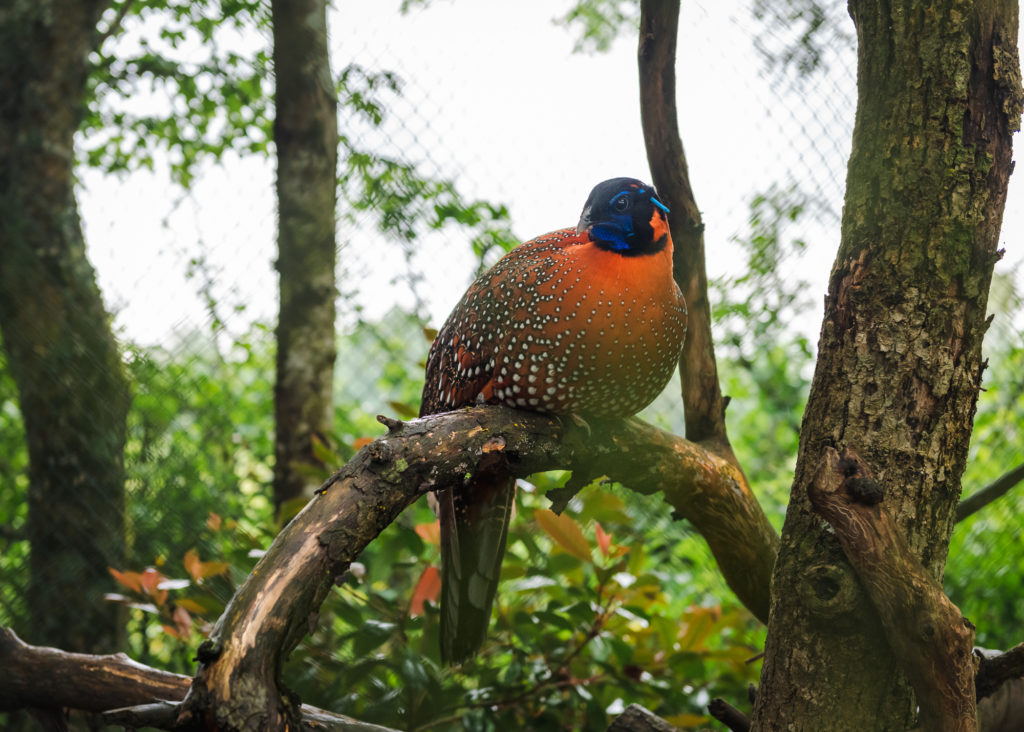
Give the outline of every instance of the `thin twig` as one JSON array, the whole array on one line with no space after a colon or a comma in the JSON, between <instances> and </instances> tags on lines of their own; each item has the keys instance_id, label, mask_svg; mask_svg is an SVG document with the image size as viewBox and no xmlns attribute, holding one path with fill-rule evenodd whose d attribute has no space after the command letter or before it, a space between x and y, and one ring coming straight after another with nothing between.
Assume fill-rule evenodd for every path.
<instances>
[{"instance_id":1,"label":"thin twig","mask_svg":"<svg viewBox=\"0 0 1024 732\"><path fill-rule=\"evenodd\" d=\"M94 46L94 50L99 51L105 41L115 33L121 26L131 7L134 3L134 0L124 0L118 10L116 15L104 31L100 32Z\"/></svg>"},{"instance_id":2,"label":"thin twig","mask_svg":"<svg viewBox=\"0 0 1024 732\"><path fill-rule=\"evenodd\" d=\"M713 698L708 705L708 711L714 718L721 722L734 732L749 732L751 724L749 718L739 710L731 705L723 699L719 698Z\"/></svg>"},{"instance_id":3,"label":"thin twig","mask_svg":"<svg viewBox=\"0 0 1024 732\"><path fill-rule=\"evenodd\" d=\"M985 487L977 491L961 501L957 508L957 522L961 521L1002 496L1019 483L1024 480L1024 462L1001 476Z\"/></svg>"}]
</instances>

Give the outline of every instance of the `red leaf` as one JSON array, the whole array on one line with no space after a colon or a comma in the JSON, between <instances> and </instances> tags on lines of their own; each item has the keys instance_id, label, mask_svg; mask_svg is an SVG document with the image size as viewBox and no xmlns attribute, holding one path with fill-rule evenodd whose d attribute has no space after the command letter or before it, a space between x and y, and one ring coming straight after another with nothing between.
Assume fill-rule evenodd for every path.
<instances>
[{"instance_id":1,"label":"red leaf","mask_svg":"<svg viewBox=\"0 0 1024 732\"><path fill-rule=\"evenodd\" d=\"M172 617L180 638L186 638L189 636L191 629L191 617L187 610L179 605L175 607L172 613Z\"/></svg>"},{"instance_id":2,"label":"red leaf","mask_svg":"<svg viewBox=\"0 0 1024 732\"><path fill-rule=\"evenodd\" d=\"M599 523L595 521L595 530L597 545L602 555L606 557L608 556L611 543L611 535L605 532Z\"/></svg>"},{"instance_id":3,"label":"red leaf","mask_svg":"<svg viewBox=\"0 0 1024 732\"><path fill-rule=\"evenodd\" d=\"M353 449L358 450L373 442L375 438L367 437L356 438L353 442Z\"/></svg>"},{"instance_id":4,"label":"red leaf","mask_svg":"<svg viewBox=\"0 0 1024 732\"><path fill-rule=\"evenodd\" d=\"M176 627L166 624L162 624L162 629L168 634L180 640L187 640L187 637L182 635Z\"/></svg>"},{"instance_id":5,"label":"red leaf","mask_svg":"<svg viewBox=\"0 0 1024 732\"><path fill-rule=\"evenodd\" d=\"M142 589L148 594L152 595L157 589L159 585L166 577L154 568L148 567L141 573L140 578Z\"/></svg>"},{"instance_id":6,"label":"red leaf","mask_svg":"<svg viewBox=\"0 0 1024 732\"><path fill-rule=\"evenodd\" d=\"M193 581L198 581L201 577L201 569L202 563L196 550L190 548L186 553L183 561L184 567Z\"/></svg>"},{"instance_id":7,"label":"red leaf","mask_svg":"<svg viewBox=\"0 0 1024 732\"><path fill-rule=\"evenodd\" d=\"M200 574L201 578L206 578L221 574L227 573L230 567L229 563L224 561L214 560L215 561L202 562L201 565Z\"/></svg>"},{"instance_id":8,"label":"red leaf","mask_svg":"<svg viewBox=\"0 0 1024 732\"><path fill-rule=\"evenodd\" d=\"M440 522L436 520L430 523L419 524L414 527L415 533L425 542L432 545L440 546Z\"/></svg>"},{"instance_id":9,"label":"red leaf","mask_svg":"<svg viewBox=\"0 0 1024 732\"><path fill-rule=\"evenodd\" d=\"M537 521L544 530L561 546L569 553L584 561L591 561L591 552L590 547L579 525L567 514L558 515L547 509L538 509L534 514Z\"/></svg>"},{"instance_id":10,"label":"red leaf","mask_svg":"<svg viewBox=\"0 0 1024 732\"><path fill-rule=\"evenodd\" d=\"M166 601L168 592L159 588L160 584L167 579L162 573L151 567L144 570L141 574L141 583L143 591L154 599L157 605L163 605Z\"/></svg>"},{"instance_id":11,"label":"red leaf","mask_svg":"<svg viewBox=\"0 0 1024 732\"><path fill-rule=\"evenodd\" d=\"M431 565L424 570L414 590L410 603L409 612L410 616L420 615L424 614L424 605L426 601L436 602L441 590L441 582L439 573L436 566Z\"/></svg>"},{"instance_id":12,"label":"red leaf","mask_svg":"<svg viewBox=\"0 0 1024 732\"><path fill-rule=\"evenodd\" d=\"M215 513L210 512L206 523L207 527L214 531L219 531L222 525L223 520L221 516Z\"/></svg>"},{"instance_id":13,"label":"red leaf","mask_svg":"<svg viewBox=\"0 0 1024 732\"><path fill-rule=\"evenodd\" d=\"M139 594L143 594L142 579L140 573L128 571L126 572L121 572L112 568L107 568L110 573L117 582Z\"/></svg>"},{"instance_id":14,"label":"red leaf","mask_svg":"<svg viewBox=\"0 0 1024 732\"><path fill-rule=\"evenodd\" d=\"M194 582L199 582L203 579L227 572L229 568L229 563L222 561L211 561L205 562L201 561L198 554L194 549L190 549L186 554L184 558L184 565L186 570Z\"/></svg>"}]
</instances>

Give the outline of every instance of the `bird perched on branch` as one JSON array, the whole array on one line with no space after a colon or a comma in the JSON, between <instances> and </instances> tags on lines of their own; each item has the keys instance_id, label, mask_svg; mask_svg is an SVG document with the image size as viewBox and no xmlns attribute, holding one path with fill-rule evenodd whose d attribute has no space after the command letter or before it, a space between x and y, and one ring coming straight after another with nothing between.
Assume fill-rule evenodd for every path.
<instances>
[{"instance_id":1,"label":"bird perched on branch","mask_svg":"<svg viewBox=\"0 0 1024 732\"><path fill-rule=\"evenodd\" d=\"M483 402L562 415L625 417L642 410L664 389L678 362L688 319L684 299L672 276L672 245L666 209L652 186L631 178L616 178L599 183L589 194L577 227L558 230L519 245L473 283L439 331L428 356L420 415L425 416ZM504 552L515 481L485 460L463 488L437 492L442 551L441 656L448 663L462 662L478 649L486 634Z\"/></svg>"}]
</instances>

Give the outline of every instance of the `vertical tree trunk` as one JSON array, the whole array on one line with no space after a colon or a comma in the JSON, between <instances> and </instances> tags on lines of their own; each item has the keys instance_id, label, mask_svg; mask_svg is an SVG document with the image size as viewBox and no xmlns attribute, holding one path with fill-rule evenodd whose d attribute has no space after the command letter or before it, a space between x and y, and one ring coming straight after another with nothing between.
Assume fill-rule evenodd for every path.
<instances>
[{"instance_id":1,"label":"vertical tree trunk","mask_svg":"<svg viewBox=\"0 0 1024 732\"><path fill-rule=\"evenodd\" d=\"M332 424L332 384L335 355L335 230L337 143L337 104L327 50L326 3L322 0L276 1L272 2L276 85L276 114L274 134L278 160L277 185L279 215L278 256L280 311L277 332L277 382L275 390L275 416L276 422L274 499L277 510L288 500L309 497L325 476L326 468L313 452L314 440L323 438Z\"/></svg>"},{"instance_id":2,"label":"vertical tree trunk","mask_svg":"<svg viewBox=\"0 0 1024 732\"><path fill-rule=\"evenodd\" d=\"M30 456L28 534L31 544L28 635L33 641L79 651L108 651L116 649L121 631L115 609L101 598L111 587L107 567L121 565L124 551L123 458L129 391L119 353L84 246L73 188L73 139L81 118L90 53L104 3L79 0L39 0L7 4L0 27L0 294L0 327L12 374L17 384Z\"/></svg>"},{"instance_id":3,"label":"vertical tree trunk","mask_svg":"<svg viewBox=\"0 0 1024 732\"><path fill-rule=\"evenodd\" d=\"M825 447L852 448L864 458L887 493L882 507L896 518L915 553L936 578L941 578L956 508L982 370L981 350L986 305L1011 163L1011 132L1019 126L1021 91L1016 44L1018 8L1015 0L954 1L940 5L913 0L878 2L852 0L849 7L858 31L858 104L839 251L830 279L817 366L803 425L796 473L772 587L773 601L763 673L755 711L756 729L906 729L913 725L915 700L884 639L878 620L831 533L810 508L806 490Z\"/></svg>"}]
</instances>

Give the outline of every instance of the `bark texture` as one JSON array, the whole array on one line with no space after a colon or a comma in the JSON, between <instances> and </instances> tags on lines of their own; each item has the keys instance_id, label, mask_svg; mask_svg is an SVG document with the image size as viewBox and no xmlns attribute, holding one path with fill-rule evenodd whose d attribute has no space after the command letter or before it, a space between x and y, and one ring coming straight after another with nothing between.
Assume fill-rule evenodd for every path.
<instances>
[{"instance_id":1,"label":"bark texture","mask_svg":"<svg viewBox=\"0 0 1024 732\"><path fill-rule=\"evenodd\" d=\"M812 512L806 492L826 448L856 450L887 490L884 506L906 538L912 555L940 582L956 508L982 370L981 349L987 299L1010 169L1011 133L1019 124L1021 98L1015 2L951 2L940 5L907 0L898 2L850 2L858 37L858 108L848 173L841 245L830 278L816 370L805 415L794 485L773 580L773 602L761 684L755 709L755 729L906 729L914 725L914 700L874 610L849 566L835 537Z\"/></svg>"},{"instance_id":2,"label":"bark texture","mask_svg":"<svg viewBox=\"0 0 1024 732\"><path fill-rule=\"evenodd\" d=\"M885 488L875 481L866 465L849 449L842 454L827 447L809 488L809 496L814 509L827 520L880 619L890 647L913 688L919 710L918 728L936 732L971 732L978 729L975 687L974 628L945 594L939 581L920 563L883 504Z\"/></svg>"},{"instance_id":3,"label":"bark texture","mask_svg":"<svg viewBox=\"0 0 1024 732\"><path fill-rule=\"evenodd\" d=\"M276 88L274 134L278 163L276 186L279 218L278 259L280 309L277 330L277 380L275 390L275 453L274 498L278 511L286 501L309 498L320 483L327 469L313 450L317 440L324 441L332 423L332 391L335 356L335 312L337 117L337 101L330 69L327 46L326 3L322 0L276 1L272 2Z\"/></svg>"},{"instance_id":4,"label":"bark texture","mask_svg":"<svg viewBox=\"0 0 1024 732\"><path fill-rule=\"evenodd\" d=\"M19 0L5 5L0 22L0 327L9 367L18 387L30 458L28 534L31 543L28 636L33 640L75 650L115 650L121 633L116 610L101 598L112 585L106 567L122 565L124 548L123 458L129 391L118 348L86 253L73 188L73 139L82 115L89 56L96 38L96 24L106 3L80 0Z\"/></svg>"}]
</instances>

